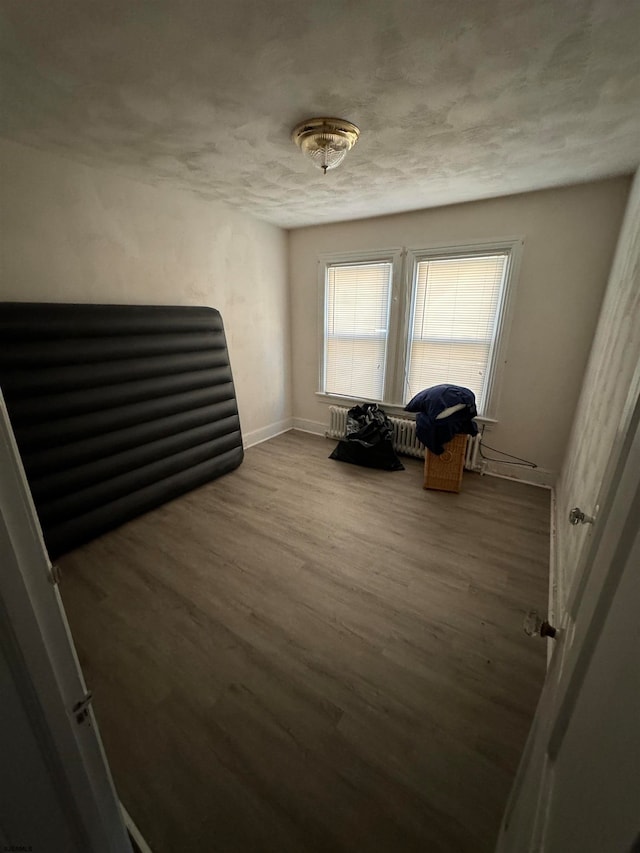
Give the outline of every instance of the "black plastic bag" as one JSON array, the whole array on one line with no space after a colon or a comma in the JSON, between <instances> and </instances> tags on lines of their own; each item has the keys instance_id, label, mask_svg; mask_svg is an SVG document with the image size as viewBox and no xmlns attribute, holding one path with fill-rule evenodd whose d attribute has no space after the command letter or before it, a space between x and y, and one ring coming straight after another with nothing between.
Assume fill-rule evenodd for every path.
<instances>
[{"instance_id":1,"label":"black plastic bag","mask_svg":"<svg viewBox=\"0 0 640 853\"><path fill-rule=\"evenodd\" d=\"M340 440L329 458L366 467L388 470L405 470L393 448L393 428L385 412L376 404L365 403L354 407L348 411L346 433L345 438Z\"/></svg>"}]
</instances>

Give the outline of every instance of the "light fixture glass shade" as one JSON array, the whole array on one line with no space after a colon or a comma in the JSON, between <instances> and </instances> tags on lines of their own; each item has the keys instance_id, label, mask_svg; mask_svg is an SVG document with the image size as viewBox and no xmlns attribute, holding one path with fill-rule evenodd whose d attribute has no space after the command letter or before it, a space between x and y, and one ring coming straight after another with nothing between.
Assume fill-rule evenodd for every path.
<instances>
[{"instance_id":1,"label":"light fixture glass shade","mask_svg":"<svg viewBox=\"0 0 640 853\"><path fill-rule=\"evenodd\" d=\"M329 118L317 118L306 120L295 127L292 133L292 138L307 158L326 173L326 171L337 167L343 160L348 152L357 141L360 133L358 128L350 122L341 119Z\"/></svg>"}]
</instances>

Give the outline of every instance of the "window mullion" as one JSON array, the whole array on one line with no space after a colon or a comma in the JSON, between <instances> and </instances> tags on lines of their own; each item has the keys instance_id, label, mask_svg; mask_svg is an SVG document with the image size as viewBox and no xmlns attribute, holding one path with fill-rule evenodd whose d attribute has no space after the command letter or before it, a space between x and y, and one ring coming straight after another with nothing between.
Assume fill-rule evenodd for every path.
<instances>
[{"instance_id":1,"label":"window mullion","mask_svg":"<svg viewBox=\"0 0 640 853\"><path fill-rule=\"evenodd\" d=\"M406 321L405 317L407 304L405 280L405 266L406 250L402 249L394 255L393 264L392 294L390 316L388 346L385 376L384 402L391 404L402 406L402 390L404 378L404 366L406 355Z\"/></svg>"},{"instance_id":2,"label":"window mullion","mask_svg":"<svg viewBox=\"0 0 640 853\"><path fill-rule=\"evenodd\" d=\"M406 380L409 367L409 357L413 314L412 310L414 281L415 280L416 260L414 253L406 249L403 251L401 287L402 299L399 341L397 357L396 373L397 377L396 396L397 404L404 407Z\"/></svg>"}]
</instances>

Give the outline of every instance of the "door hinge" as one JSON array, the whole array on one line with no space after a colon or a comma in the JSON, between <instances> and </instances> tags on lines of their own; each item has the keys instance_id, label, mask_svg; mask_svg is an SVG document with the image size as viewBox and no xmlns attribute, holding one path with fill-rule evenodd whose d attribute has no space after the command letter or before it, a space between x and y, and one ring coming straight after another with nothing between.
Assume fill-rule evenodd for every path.
<instances>
[{"instance_id":1,"label":"door hinge","mask_svg":"<svg viewBox=\"0 0 640 853\"><path fill-rule=\"evenodd\" d=\"M49 568L49 579L52 585L58 585L61 580L61 570L57 564L52 564Z\"/></svg>"},{"instance_id":2,"label":"door hinge","mask_svg":"<svg viewBox=\"0 0 640 853\"><path fill-rule=\"evenodd\" d=\"M87 691L84 697L76 703L72 708L72 712L76 720L79 724L83 723L88 716L93 697L91 691Z\"/></svg>"}]
</instances>

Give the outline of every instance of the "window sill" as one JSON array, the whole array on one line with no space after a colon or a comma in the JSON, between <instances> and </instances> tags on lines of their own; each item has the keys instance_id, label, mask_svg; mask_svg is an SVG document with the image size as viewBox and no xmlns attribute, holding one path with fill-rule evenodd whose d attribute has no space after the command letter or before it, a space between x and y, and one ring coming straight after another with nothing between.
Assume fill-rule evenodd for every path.
<instances>
[{"instance_id":1,"label":"window sill","mask_svg":"<svg viewBox=\"0 0 640 853\"><path fill-rule=\"evenodd\" d=\"M404 418L414 419L415 415L406 411L402 405L394 404L371 400L364 398L352 398L328 394L324 392L315 392L316 396L322 403L352 407L360 403L369 402L376 403L382 407L388 415L406 417ZM491 424L498 424L497 420L493 418L478 415L474 420L480 423Z\"/></svg>"}]
</instances>

